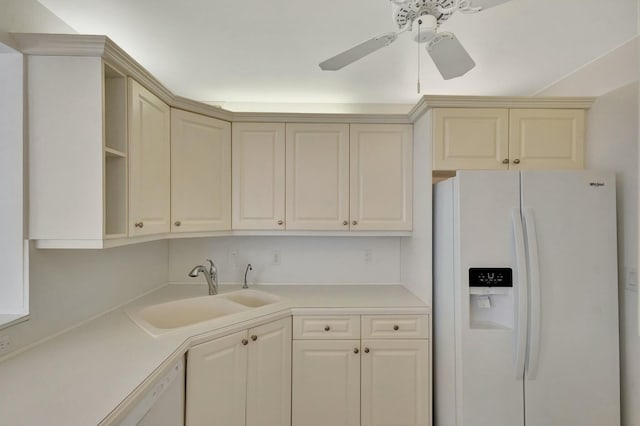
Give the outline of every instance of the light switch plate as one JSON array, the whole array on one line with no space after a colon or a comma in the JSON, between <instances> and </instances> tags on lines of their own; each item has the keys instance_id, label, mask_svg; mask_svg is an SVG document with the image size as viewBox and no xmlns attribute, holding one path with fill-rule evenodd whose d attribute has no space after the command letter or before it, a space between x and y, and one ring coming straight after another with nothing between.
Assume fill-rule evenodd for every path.
<instances>
[{"instance_id":1,"label":"light switch plate","mask_svg":"<svg viewBox=\"0 0 640 426\"><path fill-rule=\"evenodd\" d=\"M634 291L638 292L638 276L637 269L635 268L626 268L626 276L625 287L627 290Z\"/></svg>"}]
</instances>

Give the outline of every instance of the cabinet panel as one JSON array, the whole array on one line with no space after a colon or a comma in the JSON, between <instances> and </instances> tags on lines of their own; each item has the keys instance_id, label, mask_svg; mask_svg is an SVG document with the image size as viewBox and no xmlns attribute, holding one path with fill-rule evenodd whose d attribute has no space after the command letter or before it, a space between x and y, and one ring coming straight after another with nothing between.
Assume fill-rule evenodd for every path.
<instances>
[{"instance_id":1,"label":"cabinet panel","mask_svg":"<svg viewBox=\"0 0 640 426\"><path fill-rule=\"evenodd\" d=\"M245 426L245 413L247 369L247 347L240 342L247 337L247 332L243 331L195 346L188 353L186 403L186 426L220 425L231 426Z\"/></svg>"},{"instance_id":2,"label":"cabinet panel","mask_svg":"<svg viewBox=\"0 0 640 426\"><path fill-rule=\"evenodd\" d=\"M286 228L294 230L349 230L349 124L286 124Z\"/></svg>"},{"instance_id":3,"label":"cabinet panel","mask_svg":"<svg viewBox=\"0 0 640 426\"><path fill-rule=\"evenodd\" d=\"M524 169L578 169L583 168L584 130L584 110L512 109L510 113L510 147L511 169L515 170Z\"/></svg>"},{"instance_id":4,"label":"cabinet panel","mask_svg":"<svg viewBox=\"0 0 640 426\"><path fill-rule=\"evenodd\" d=\"M428 342L425 338L417 340L362 340L362 426L428 426L430 417L429 408L428 367Z\"/></svg>"},{"instance_id":5,"label":"cabinet panel","mask_svg":"<svg viewBox=\"0 0 640 426\"><path fill-rule=\"evenodd\" d=\"M352 124L350 128L350 204L351 230L412 230L412 125Z\"/></svg>"},{"instance_id":6,"label":"cabinet panel","mask_svg":"<svg viewBox=\"0 0 640 426\"><path fill-rule=\"evenodd\" d=\"M311 340L297 340L293 342L292 405L292 426L360 426L360 360L359 349L360 344L359 340L325 340L321 341Z\"/></svg>"},{"instance_id":7,"label":"cabinet panel","mask_svg":"<svg viewBox=\"0 0 640 426\"><path fill-rule=\"evenodd\" d=\"M129 77L129 177L130 181L129 226L129 236L136 236L169 232L170 208L170 108L157 97L134 80Z\"/></svg>"},{"instance_id":8,"label":"cabinet panel","mask_svg":"<svg viewBox=\"0 0 640 426\"><path fill-rule=\"evenodd\" d=\"M172 108L171 113L171 232L184 232L229 230L231 226L231 126L229 122Z\"/></svg>"},{"instance_id":9,"label":"cabinet panel","mask_svg":"<svg viewBox=\"0 0 640 426\"><path fill-rule=\"evenodd\" d=\"M284 319L260 326L249 330L249 346L247 378L247 393L246 426L288 426L291 422L291 317Z\"/></svg>"},{"instance_id":10,"label":"cabinet panel","mask_svg":"<svg viewBox=\"0 0 640 426\"><path fill-rule=\"evenodd\" d=\"M440 170L479 169L506 170L509 166L508 162L509 154L509 109L501 109L438 108L433 108L433 129L434 147L433 170Z\"/></svg>"},{"instance_id":11,"label":"cabinet panel","mask_svg":"<svg viewBox=\"0 0 640 426\"><path fill-rule=\"evenodd\" d=\"M232 229L254 229L259 230L284 229L285 211L285 152L284 123L233 123L232 131Z\"/></svg>"}]
</instances>

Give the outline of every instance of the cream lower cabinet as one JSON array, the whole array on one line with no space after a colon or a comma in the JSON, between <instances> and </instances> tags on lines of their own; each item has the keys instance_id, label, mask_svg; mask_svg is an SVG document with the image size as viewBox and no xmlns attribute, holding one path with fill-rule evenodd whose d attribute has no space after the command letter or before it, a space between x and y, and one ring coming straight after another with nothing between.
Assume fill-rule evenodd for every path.
<instances>
[{"instance_id":1,"label":"cream lower cabinet","mask_svg":"<svg viewBox=\"0 0 640 426\"><path fill-rule=\"evenodd\" d=\"M290 424L291 397L291 318L285 318L195 346L189 350L187 358L186 409L186 426L286 426Z\"/></svg>"},{"instance_id":2,"label":"cream lower cabinet","mask_svg":"<svg viewBox=\"0 0 640 426\"><path fill-rule=\"evenodd\" d=\"M171 232L194 232L231 230L231 126L229 122L177 109L171 109Z\"/></svg>"},{"instance_id":3,"label":"cream lower cabinet","mask_svg":"<svg viewBox=\"0 0 640 426\"><path fill-rule=\"evenodd\" d=\"M585 113L583 109L560 109L538 108L525 109L509 108L435 108L431 111L433 128L433 170L438 171L474 169L497 170L550 169L578 169L583 167L583 161Z\"/></svg>"},{"instance_id":4,"label":"cream lower cabinet","mask_svg":"<svg viewBox=\"0 0 640 426\"><path fill-rule=\"evenodd\" d=\"M138 236L161 233L168 233L170 229L170 108L155 95L131 78L129 78L128 92L129 100L128 121L129 141L129 236Z\"/></svg>"},{"instance_id":5,"label":"cream lower cabinet","mask_svg":"<svg viewBox=\"0 0 640 426\"><path fill-rule=\"evenodd\" d=\"M310 317L300 316L294 317L294 332L292 370L292 426L388 426L430 426L428 321L425 315L375 315L343 317L323 316ZM360 338L360 320L362 320L362 342Z\"/></svg>"}]
</instances>

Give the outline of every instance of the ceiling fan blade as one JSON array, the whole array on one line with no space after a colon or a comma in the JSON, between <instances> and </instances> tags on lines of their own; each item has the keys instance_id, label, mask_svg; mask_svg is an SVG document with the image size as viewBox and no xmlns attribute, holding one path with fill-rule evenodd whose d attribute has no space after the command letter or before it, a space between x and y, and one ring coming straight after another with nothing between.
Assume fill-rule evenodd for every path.
<instances>
[{"instance_id":1,"label":"ceiling fan blade","mask_svg":"<svg viewBox=\"0 0 640 426\"><path fill-rule=\"evenodd\" d=\"M427 46L427 51L444 79L449 80L463 75L470 70L475 67L475 63L454 34L446 32L442 32L435 36Z\"/></svg>"},{"instance_id":2,"label":"ceiling fan blade","mask_svg":"<svg viewBox=\"0 0 640 426\"><path fill-rule=\"evenodd\" d=\"M388 33L386 34L380 35L359 44L331 58L324 61L319 64L320 68L325 71L329 70L331 71L338 70L390 44L397 39L397 33Z\"/></svg>"},{"instance_id":3,"label":"ceiling fan blade","mask_svg":"<svg viewBox=\"0 0 640 426\"><path fill-rule=\"evenodd\" d=\"M471 8L480 8L480 10L483 10L500 5L511 0L471 0L469 6Z\"/></svg>"}]
</instances>

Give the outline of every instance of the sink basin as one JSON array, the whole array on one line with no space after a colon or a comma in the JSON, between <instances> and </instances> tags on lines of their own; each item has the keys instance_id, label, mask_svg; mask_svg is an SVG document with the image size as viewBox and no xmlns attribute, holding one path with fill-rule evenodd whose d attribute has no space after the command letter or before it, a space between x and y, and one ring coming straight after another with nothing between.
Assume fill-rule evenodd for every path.
<instances>
[{"instance_id":1,"label":"sink basin","mask_svg":"<svg viewBox=\"0 0 640 426\"><path fill-rule=\"evenodd\" d=\"M255 308L279 302L280 298L271 294L256 290L246 289L220 295L220 297L234 302L250 308Z\"/></svg>"},{"instance_id":2,"label":"sink basin","mask_svg":"<svg viewBox=\"0 0 640 426\"><path fill-rule=\"evenodd\" d=\"M157 329L170 329L179 328L247 310L246 306L224 299L214 296L204 296L179 300L146 307L135 313L135 316Z\"/></svg>"},{"instance_id":3,"label":"sink basin","mask_svg":"<svg viewBox=\"0 0 640 426\"><path fill-rule=\"evenodd\" d=\"M195 297L158 304L127 311L127 313L136 324L153 336L157 337L173 330L204 323L237 314L244 314L252 315L251 312L256 310L283 301L280 297L261 291L249 289L242 290L216 295Z\"/></svg>"}]
</instances>

